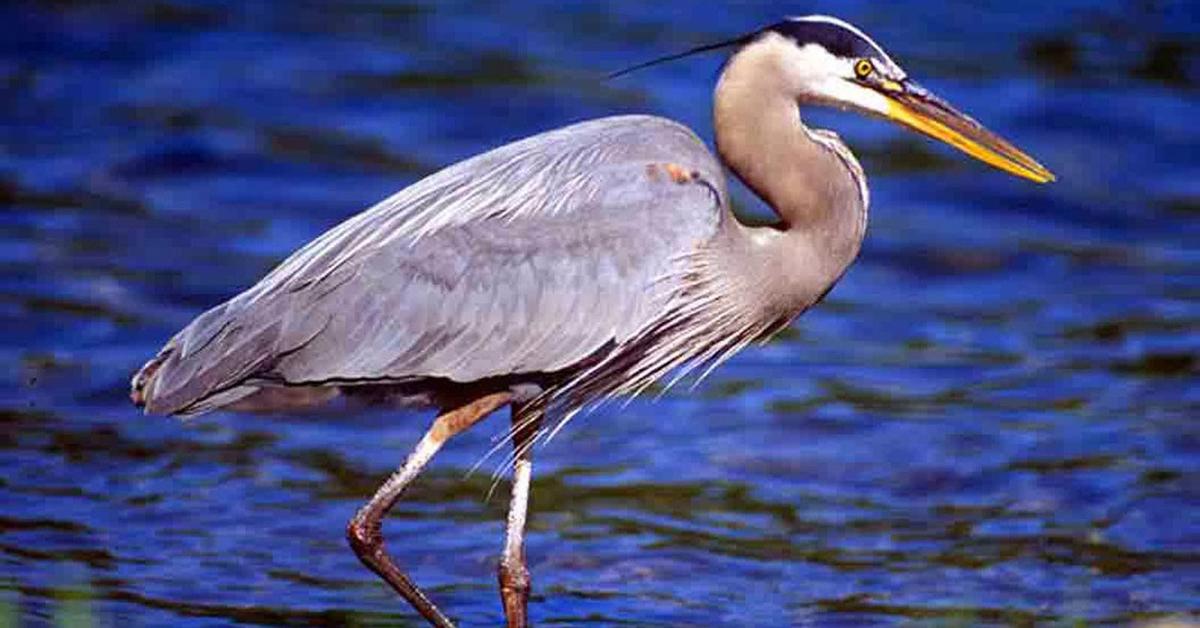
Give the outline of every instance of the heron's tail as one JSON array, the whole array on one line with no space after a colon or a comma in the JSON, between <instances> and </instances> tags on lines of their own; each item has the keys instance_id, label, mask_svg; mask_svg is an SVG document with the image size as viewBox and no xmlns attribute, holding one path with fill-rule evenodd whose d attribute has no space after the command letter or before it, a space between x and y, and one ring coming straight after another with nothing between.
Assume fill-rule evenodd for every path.
<instances>
[{"instance_id":1,"label":"heron's tail","mask_svg":"<svg viewBox=\"0 0 1200 628\"><path fill-rule=\"evenodd\" d=\"M169 345L153 358L144 364L134 375L131 380L130 398L134 405L143 409L153 397L157 374L162 365L174 350Z\"/></svg>"}]
</instances>

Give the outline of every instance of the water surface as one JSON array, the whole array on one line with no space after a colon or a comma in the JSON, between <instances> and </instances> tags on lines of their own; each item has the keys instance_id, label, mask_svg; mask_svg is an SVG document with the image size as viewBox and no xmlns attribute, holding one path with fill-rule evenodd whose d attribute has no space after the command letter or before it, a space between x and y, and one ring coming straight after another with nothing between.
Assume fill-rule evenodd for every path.
<instances>
[{"instance_id":1,"label":"water surface","mask_svg":"<svg viewBox=\"0 0 1200 628\"><path fill-rule=\"evenodd\" d=\"M711 141L708 109L719 53L605 82L609 70L758 27L787 13L817 11L839 14L876 36L915 77L1039 157L1061 177L1052 187L1009 178L884 123L835 114L807 114L810 122L837 129L863 161L874 189L870 233L860 260L825 302L771 344L747 350L694 390L683 387L580 418L538 454L528 552L536 587L530 613L542 625L1122 624L1200 609L1199 306L1200 133L1196 127L1200 12L1190 2L1010 2L993 9L966 2L727 3L698 8L689 1L584 3L204 2L8 2L0 11L0 423L0 625L190 626L414 624L412 613L359 564L343 540L343 524L420 437L427 414L380 411L273 417L215 414L190 423L139 415L125 400L129 374L191 317L247 287L296 247L355 212L439 167L510 140L582 119L624 112L656 112L682 120ZM493 460L465 478L506 422L497 417L451 444L387 521L393 551L444 608L465 625L495 625L500 615L494 575L507 487L487 499ZM757 201L738 188L739 210L761 215Z\"/></svg>"}]
</instances>

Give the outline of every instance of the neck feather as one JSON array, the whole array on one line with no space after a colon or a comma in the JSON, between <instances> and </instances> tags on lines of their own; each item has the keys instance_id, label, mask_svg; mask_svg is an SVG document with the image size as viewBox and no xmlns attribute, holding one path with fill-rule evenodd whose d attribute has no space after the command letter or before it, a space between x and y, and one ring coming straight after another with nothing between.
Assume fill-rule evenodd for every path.
<instances>
[{"instance_id":1,"label":"neck feather","mask_svg":"<svg viewBox=\"0 0 1200 628\"><path fill-rule=\"evenodd\" d=\"M746 291L763 291L752 297L790 317L817 302L840 277L858 253L865 232L866 216L865 180L853 156L833 133L807 130L800 119L796 86L789 84L787 66L790 44L768 38L744 47L728 62L716 89L714 101L714 125L718 152L726 165L778 215L779 224L757 229L736 224L732 238L742 244L729 244L720 252L730 257L716 266L722 269L722 283Z\"/></svg>"},{"instance_id":2,"label":"neck feather","mask_svg":"<svg viewBox=\"0 0 1200 628\"><path fill-rule=\"evenodd\" d=\"M714 123L718 153L734 173L775 211L785 227L801 227L827 221L830 213L847 211L841 196L848 184L865 206L865 179L857 162L848 149L830 132L809 130L801 121L796 89L788 83L787 58L791 45L780 38L769 38L745 47L729 61L716 88L714 100Z\"/></svg>"}]
</instances>

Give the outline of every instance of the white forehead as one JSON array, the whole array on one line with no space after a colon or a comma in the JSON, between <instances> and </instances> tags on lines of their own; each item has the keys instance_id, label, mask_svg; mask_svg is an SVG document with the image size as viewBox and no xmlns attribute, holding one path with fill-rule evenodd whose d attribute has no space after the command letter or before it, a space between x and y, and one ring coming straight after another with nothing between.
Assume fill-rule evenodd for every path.
<instances>
[{"instance_id":1,"label":"white forehead","mask_svg":"<svg viewBox=\"0 0 1200 628\"><path fill-rule=\"evenodd\" d=\"M900 73L902 78L904 73L901 69L882 48L875 41L859 28L845 21L835 17L824 15L810 15L806 16L790 16L786 18L788 21L799 22L825 23L842 28L852 33L867 43L874 51L878 53L879 57L887 62L893 70Z\"/></svg>"}]
</instances>

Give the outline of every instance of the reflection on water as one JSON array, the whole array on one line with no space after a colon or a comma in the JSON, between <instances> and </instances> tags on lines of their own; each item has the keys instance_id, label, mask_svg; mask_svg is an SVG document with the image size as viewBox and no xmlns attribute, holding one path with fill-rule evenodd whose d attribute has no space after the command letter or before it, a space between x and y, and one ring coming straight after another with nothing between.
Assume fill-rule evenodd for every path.
<instances>
[{"instance_id":1,"label":"reflection on water","mask_svg":"<svg viewBox=\"0 0 1200 628\"><path fill-rule=\"evenodd\" d=\"M837 129L863 159L873 187L872 230L861 259L826 303L769 346L748 350L693 392L682 388L582 417L538 457L528 554L536 583L531 612L540 623L669 625L1118 623L1199 611L1200 524L1195 513L1198 458L1196 210L1200 203L1199 135L1193 122L1198 79L1195 10L1185 2L979 6L975 3L816 4L876 34L918 78L1038 156L1061 176L1053 187L1028 186L877 122L813 112L811 120ZM427 417L373 410L330 416L212 416L188 424L139 416L126 402L127 375L189 318L250 284L290 251L349 214L444 164L508 140L580 119L634 110L667 113L709 137L708 97L719 54L604 82L602 73L776 19L785 8L767 2L714 7L698 20L690 3L444 5L439 3L199 3L172 1L21 3L0 8L0 99L5 111L0 159L0 335L5 358L0 381L0 622L69 625L380 625L412 622L412 615L348 552L343 523L417 439ZM390 518L387 532L402 561L454 617L474 626L499 620L494 577L506 490L488 499L495 459L468 474L505 422L495 418L450 447ZM738 189L738 207L754 216L762 207Z\"/></svg>"}]
</instances>

